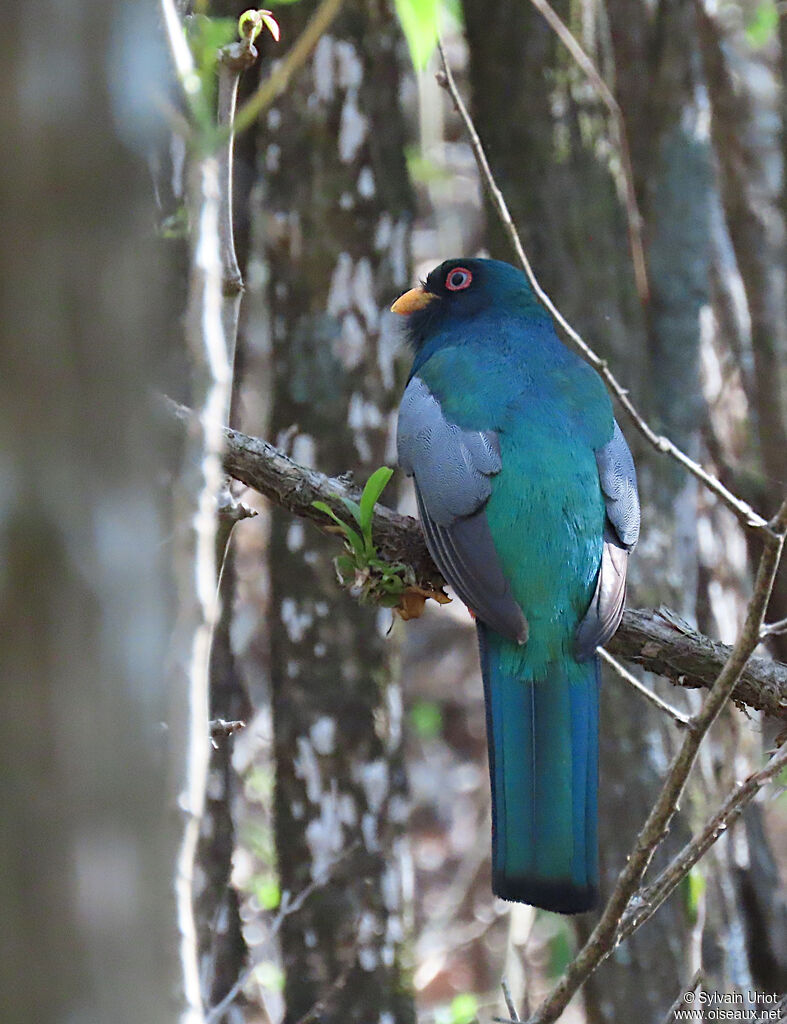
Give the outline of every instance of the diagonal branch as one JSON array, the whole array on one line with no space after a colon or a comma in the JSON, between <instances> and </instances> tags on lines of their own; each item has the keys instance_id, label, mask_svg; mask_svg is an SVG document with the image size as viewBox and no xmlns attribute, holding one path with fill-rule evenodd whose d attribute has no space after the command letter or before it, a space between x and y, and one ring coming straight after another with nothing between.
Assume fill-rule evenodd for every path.
<instances>
[{"instance_id":1,"label":"diagonal branch","mask_svg":"<svg viewBox=\"0 0 787 1024\"><path fill-rule=\"evenodd\" d=\"M655 693L647 688L603 647L598 647L597 652L599 657L615 671L617 675L643 696L646 700L671 717L678 726L685 728L693 728L693 720L688 716L670 705Z\"/></svg>"},{"instance_id":2,"label":"diagonal branch","mask_svg":"<svg viewBox=\"0 0 787 1024\"><path fill-rule=\"evenodd\" d=\"M641 433L656 450L671 456L722 500L745 526L767 533L768 523L749 504L729 491L719 480L687 455L665 436L656 434L636 409L626 391L611 372L606 362L599 357L563 316L540 285L529 261L503 195L495 180L476 129L456 86L441 43L438 43L443 69L437 80L448 92L465 126L480 172L517 256L537 296L586 360L599 373Z\"/></svg>"},{"instance_id":3,"label":"diagonal branch","mask_svg":"<svg viewBox=\"0 0 787 1024\"><path fill-rule=\"evenodd\" d=\"M785 742L764 768L754 773L734 788L722 805L707 821L701 830L674 858L653 882L641 888L632 898L621 920L618 932L618 942L628 937L652 916L724 831L731 825L765 785L787 766L787 744Z\"/></svg>"}]
</instances>

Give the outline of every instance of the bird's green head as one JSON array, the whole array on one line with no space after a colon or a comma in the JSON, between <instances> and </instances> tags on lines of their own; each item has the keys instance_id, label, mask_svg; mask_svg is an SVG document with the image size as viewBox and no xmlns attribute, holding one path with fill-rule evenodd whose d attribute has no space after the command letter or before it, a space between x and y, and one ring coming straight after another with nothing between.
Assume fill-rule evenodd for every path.
<instances>
[{"instance_id":1,"label":"bird's green head","mask_svg":"<svg viewBox=\"0 0 787 1024\"><path fill-rule=\"evenodd\" d=\"M502 313L531 315L540 319L548 316L538 301L526 276L521 270L501 261L476 258L459 258L446 261L430 272L419 288L411 289L393 303L391 310L407 317L406 329L409 340L417 349L427 340L442 330L456 328L488 310L498 310Z\"/></svg>"}]
</instances>

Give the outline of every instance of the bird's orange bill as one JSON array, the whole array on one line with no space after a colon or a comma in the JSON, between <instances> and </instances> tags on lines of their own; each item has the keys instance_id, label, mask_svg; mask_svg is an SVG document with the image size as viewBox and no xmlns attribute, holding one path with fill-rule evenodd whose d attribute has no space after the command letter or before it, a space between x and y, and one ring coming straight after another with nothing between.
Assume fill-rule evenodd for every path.
<instances>
[{"instance_id":1,"label":"bird's orange bill","mask_svg":"<svg viewBox=\"0 0 787 1024\"><path fill-rule=\"evenodd\" d=\"M424 308L433 300L437 297L433 294L420 287L409 290L396 300L391 307L392 312L403 315L407 315Z\"/></svg>"}]
</instances>

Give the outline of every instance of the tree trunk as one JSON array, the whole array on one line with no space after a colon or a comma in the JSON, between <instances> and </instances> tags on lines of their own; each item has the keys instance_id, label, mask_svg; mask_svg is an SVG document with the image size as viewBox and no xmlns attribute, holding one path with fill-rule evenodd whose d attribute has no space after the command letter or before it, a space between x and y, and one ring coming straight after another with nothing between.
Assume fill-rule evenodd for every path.
<instances>
[{"instance_id":1,"label":"tree trunk","mask_svg":"<svg viewBox=\"0 0 787 1024\"><path fill-rule=\"evenodd\" d=\"M361 606L338 586L332 562L341 546L276 511L271 537L272 677L276 772L276 845L281 886L294 899L309 894L285 916L280 934L286 981L287 1021L295 1022L314 1009L325 1023L409 1022L414 1018L412 1001L402 963L408 913L401 885L405 807L401 706L394 647L383 638L389 616ZM390 417L397 393L393 362L394 343L383 310L409 283L408 243L411 202L403 155L403 130L397 102L401 45L397 26L385 4L355 1L321 40L311 63L267 114L261 162L269 236L265 253L269 274L274 369L273 436L288 440L297 459L333 472L353 470L361 482L391 457ZM316 5L304 0L284 23L291 39Z\"/></svg>"},{"instance_id":2,"label":"tree trunk","mask_svg":"<svg viewBox=\"0 0 787 1024\"><path fill-rule=\"evenodd\" d=\"M134 1024L175 1019L174 906L171 891L176 837L165 747L166 691L161 678L171 623L167 576L171 524L163 521L158 482L168 439L151 402L171 311L166 272L154 245L155 212L145 158L157 117L149 96L166 88L166 59L152 3L125 9L92 0L76 0L59 8L35 1L5 11L0 76L4 99L0 113L5 154L0 173L3 232L0 368L0 654L4 699L0 721L4 828L0 848L0 1017L9 1024L74 1020Z\"/></svg>"}]
</instances>

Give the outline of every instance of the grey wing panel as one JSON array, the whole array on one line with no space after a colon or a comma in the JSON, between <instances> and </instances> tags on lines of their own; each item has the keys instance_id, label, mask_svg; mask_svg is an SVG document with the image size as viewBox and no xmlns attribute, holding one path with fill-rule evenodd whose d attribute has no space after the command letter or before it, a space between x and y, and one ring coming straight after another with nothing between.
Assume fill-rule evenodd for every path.
<instances>
[{"instance_id":1,"label":"grey wing panel","mask_svg":"<svg viewBox=\"0 0 787 1024\"><path fill-rule=\"evenodd\" d=\"M458 519L449 527L437 525L428 515L417 482L416 484L419 512L429 550L441 573L454 588L460 599L486 624L496 632L521 644L526 642L528 637L527 619L513 597L500 565L484 510L480 510L467 517Z\"/></svg>"},{"instance_id":2,"label":"grey wing panel","mask_svg":"<svg viewBox=\"0 0 787 1024\"><path fill-rule=\"evenodd\" d=\"M527 620L514 599L502 570L483 509L491 493L491 476L501 470L499 446L495 432L465 430L446 421L439 403L422 380L414 376L406 390L400 407L397 444L400 464L415 480L419 512L430 552L442 574L476 615L497 632L521 643L527 639Z\"/></svg>"},{"instance_id":3,"label":"grey wing panel","mask_svg":"<svg viewBox=\"0 0 787 1024\"><path fill-rule=\"evenodd\" d=\"M616 421L612 438L603 448L596 451L596 457L602 491L605 499L607 515L620 541L628 549L633 548L638 541L640 526L640 506L637 487L636 473L632 456L621 430Z\"/></svg>"},{"instance_id":4,"label":"grey wing panel","mask_svg":"<svg viewBox=\"0 0 787 1024\"><path fill-rule=\"evenodd\" d=\"M640 506L633 458L620 428L615 421L612 439L604 447L596 451L600 483L605 502L607 518L602 555L595 591L589 607L576 631L574 649L577 660L586 660L592 657L597 647L607 642L614 634L622 618L625 602L628 555L638 541L640 526Z\"/></svg>"},{"instance_id":5,"label":"grey wing panel","mask_svg":"<svg viewBox=\"0 0 787 1024\"><path fill-rule=\"evenodd\" d=\"M410 475L416 474L429 517L441 525L450 523L459 516L468 515L477 510L488 498L491 492L490 476L500 471L501 463L496 435L491 431L468 431L448 422L443 415L440 404L420 378L414 376L406 388L399 410L397 445L400 466Z\"/></svg>"},{"instance_id":6,"label":"grey wing panel","mask_svg":"<svg viewBox=\"0 0 787 1024\"><path fill-rule=\"evenodd\" d=\"M576 630L574 641L574 654L578 661L585 661L593 657L596 648L606 643L615 634L623 615L626 593L626 581L629 550L621 545L614 531L609 526L605 532L602 556L595 591L588 610Z\"/></svg>"}]
</instances>

